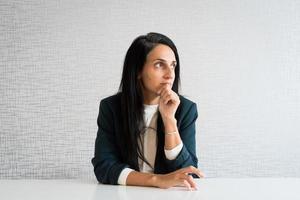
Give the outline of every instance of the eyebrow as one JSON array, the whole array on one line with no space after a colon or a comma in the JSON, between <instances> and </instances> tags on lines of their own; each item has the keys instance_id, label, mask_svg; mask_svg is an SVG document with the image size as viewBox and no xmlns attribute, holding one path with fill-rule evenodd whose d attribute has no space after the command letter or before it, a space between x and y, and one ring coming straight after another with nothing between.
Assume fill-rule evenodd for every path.
<instances>
[{"instance_id":1,"label":"eyebrow","mask_svg":"<svg viewBox=\"0 0 300 200\"><path fill-rule=\"evenodd\" d=\"M161 58L160 58L153 60L153 62L158 60L163 62L167 63L167 61ZM173 60L172 63L176 63L177 65L177 61L175 60Z\"/></svg>"}]
</instances>

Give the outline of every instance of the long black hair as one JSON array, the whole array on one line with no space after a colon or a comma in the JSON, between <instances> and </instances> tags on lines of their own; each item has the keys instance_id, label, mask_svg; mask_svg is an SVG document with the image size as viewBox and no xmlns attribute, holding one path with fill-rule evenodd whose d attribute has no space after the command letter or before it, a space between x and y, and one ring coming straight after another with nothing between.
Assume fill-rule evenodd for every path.
<instances>
[{"instance_id":1,"label":"long black hair","mask_svg":"<svg viewBox=\"0 0 300 200\"><path fill-rule=\"evenodd\" d=\"M143 69L148 54L156 45L161 44L169 46L174 52L177 64L175 70L175 79L172 88L172 90L178 94L178 91L180 83L180 64L177 49L172 40L163 34L151 32L145 35L142 35L136 38L131 45L128 50L125 57L121 82L119 88L119 93L121 93L121 108L123 123L123 132L121 136L121 142L122 156L125 162L131 166L135 170L139 171L138 158L145 162L150 166L143 154L143 149L139 145L139 141L141 141L141 136L145 129L145 123L143 118L144 112L144 100L141 83L138 77L139 74Z\"/></svg>"}]
</instances>

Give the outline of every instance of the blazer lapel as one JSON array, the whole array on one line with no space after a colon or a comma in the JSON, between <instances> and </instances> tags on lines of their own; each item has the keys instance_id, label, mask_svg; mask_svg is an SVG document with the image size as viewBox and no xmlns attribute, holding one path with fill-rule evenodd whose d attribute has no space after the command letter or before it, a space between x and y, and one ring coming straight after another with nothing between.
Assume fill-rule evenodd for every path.
<instances>
[{"instance_id":1,"label":"blazer lapel","mask_svg":"<svg viewBox=\"0 0 300 200\"><path fill-rule=\"evenodd\" d=\"M161 171L162 159L163 161L165 156L164 153L164 139L165 141L164 134L164 126L160 113L158 113L157 124L157 148L155 161L154 168L154 173L158 173L156 172Z\"/></svg>"}]
</instances>

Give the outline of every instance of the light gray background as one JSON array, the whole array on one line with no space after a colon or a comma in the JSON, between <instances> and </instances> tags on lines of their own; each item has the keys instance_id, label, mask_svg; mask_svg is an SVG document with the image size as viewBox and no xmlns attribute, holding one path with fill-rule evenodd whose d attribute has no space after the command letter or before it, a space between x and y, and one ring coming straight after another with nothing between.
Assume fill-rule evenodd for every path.
<instances>
[{"instance_id":1,"label":"light gray background","mask_svg":"<svg viewBox=\"0 0 300 200\"><path fill-rule=\"evenodd\" d=\"M153 31L164 33L173 39L178 48L181 60L182 72L182 93L198 104L199 118L197 122L197 148L200 168L210 177L300 177L300 58L300 29L299 20L300 0L231 0L167 1L163 0L141 1L88 1L84 0L54 1L10 1L0 0L0 93L0 178L69 178L94 179L93 170L90 160L93 156L94 145L97 129L96 121L100 99L116 93L120 80L123 60L128 47L136 36Z\"/></svg>"}]
</instances>

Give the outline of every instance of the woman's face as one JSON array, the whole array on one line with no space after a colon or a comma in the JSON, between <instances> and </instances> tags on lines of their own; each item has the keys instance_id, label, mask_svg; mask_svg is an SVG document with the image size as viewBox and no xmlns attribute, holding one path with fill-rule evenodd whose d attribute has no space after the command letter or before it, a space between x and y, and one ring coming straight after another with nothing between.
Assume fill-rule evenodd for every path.
<instances>
[{"instance_id":1,"label":"woman's face","mask_svg":"<svg viewBox=\"0 0 300 200\"><path fill-rule=\"evenodd\" d=\"M147 98L153 98L157 97L160 89L166 84L167 84L172 88L173 83L175 78L175 68L177 64L176 61L175 55L171 48L166 45L159 44L153 48L148 54L142 71L137 78L141 79L144 96Z\"/></svg>"}]
</instances>

